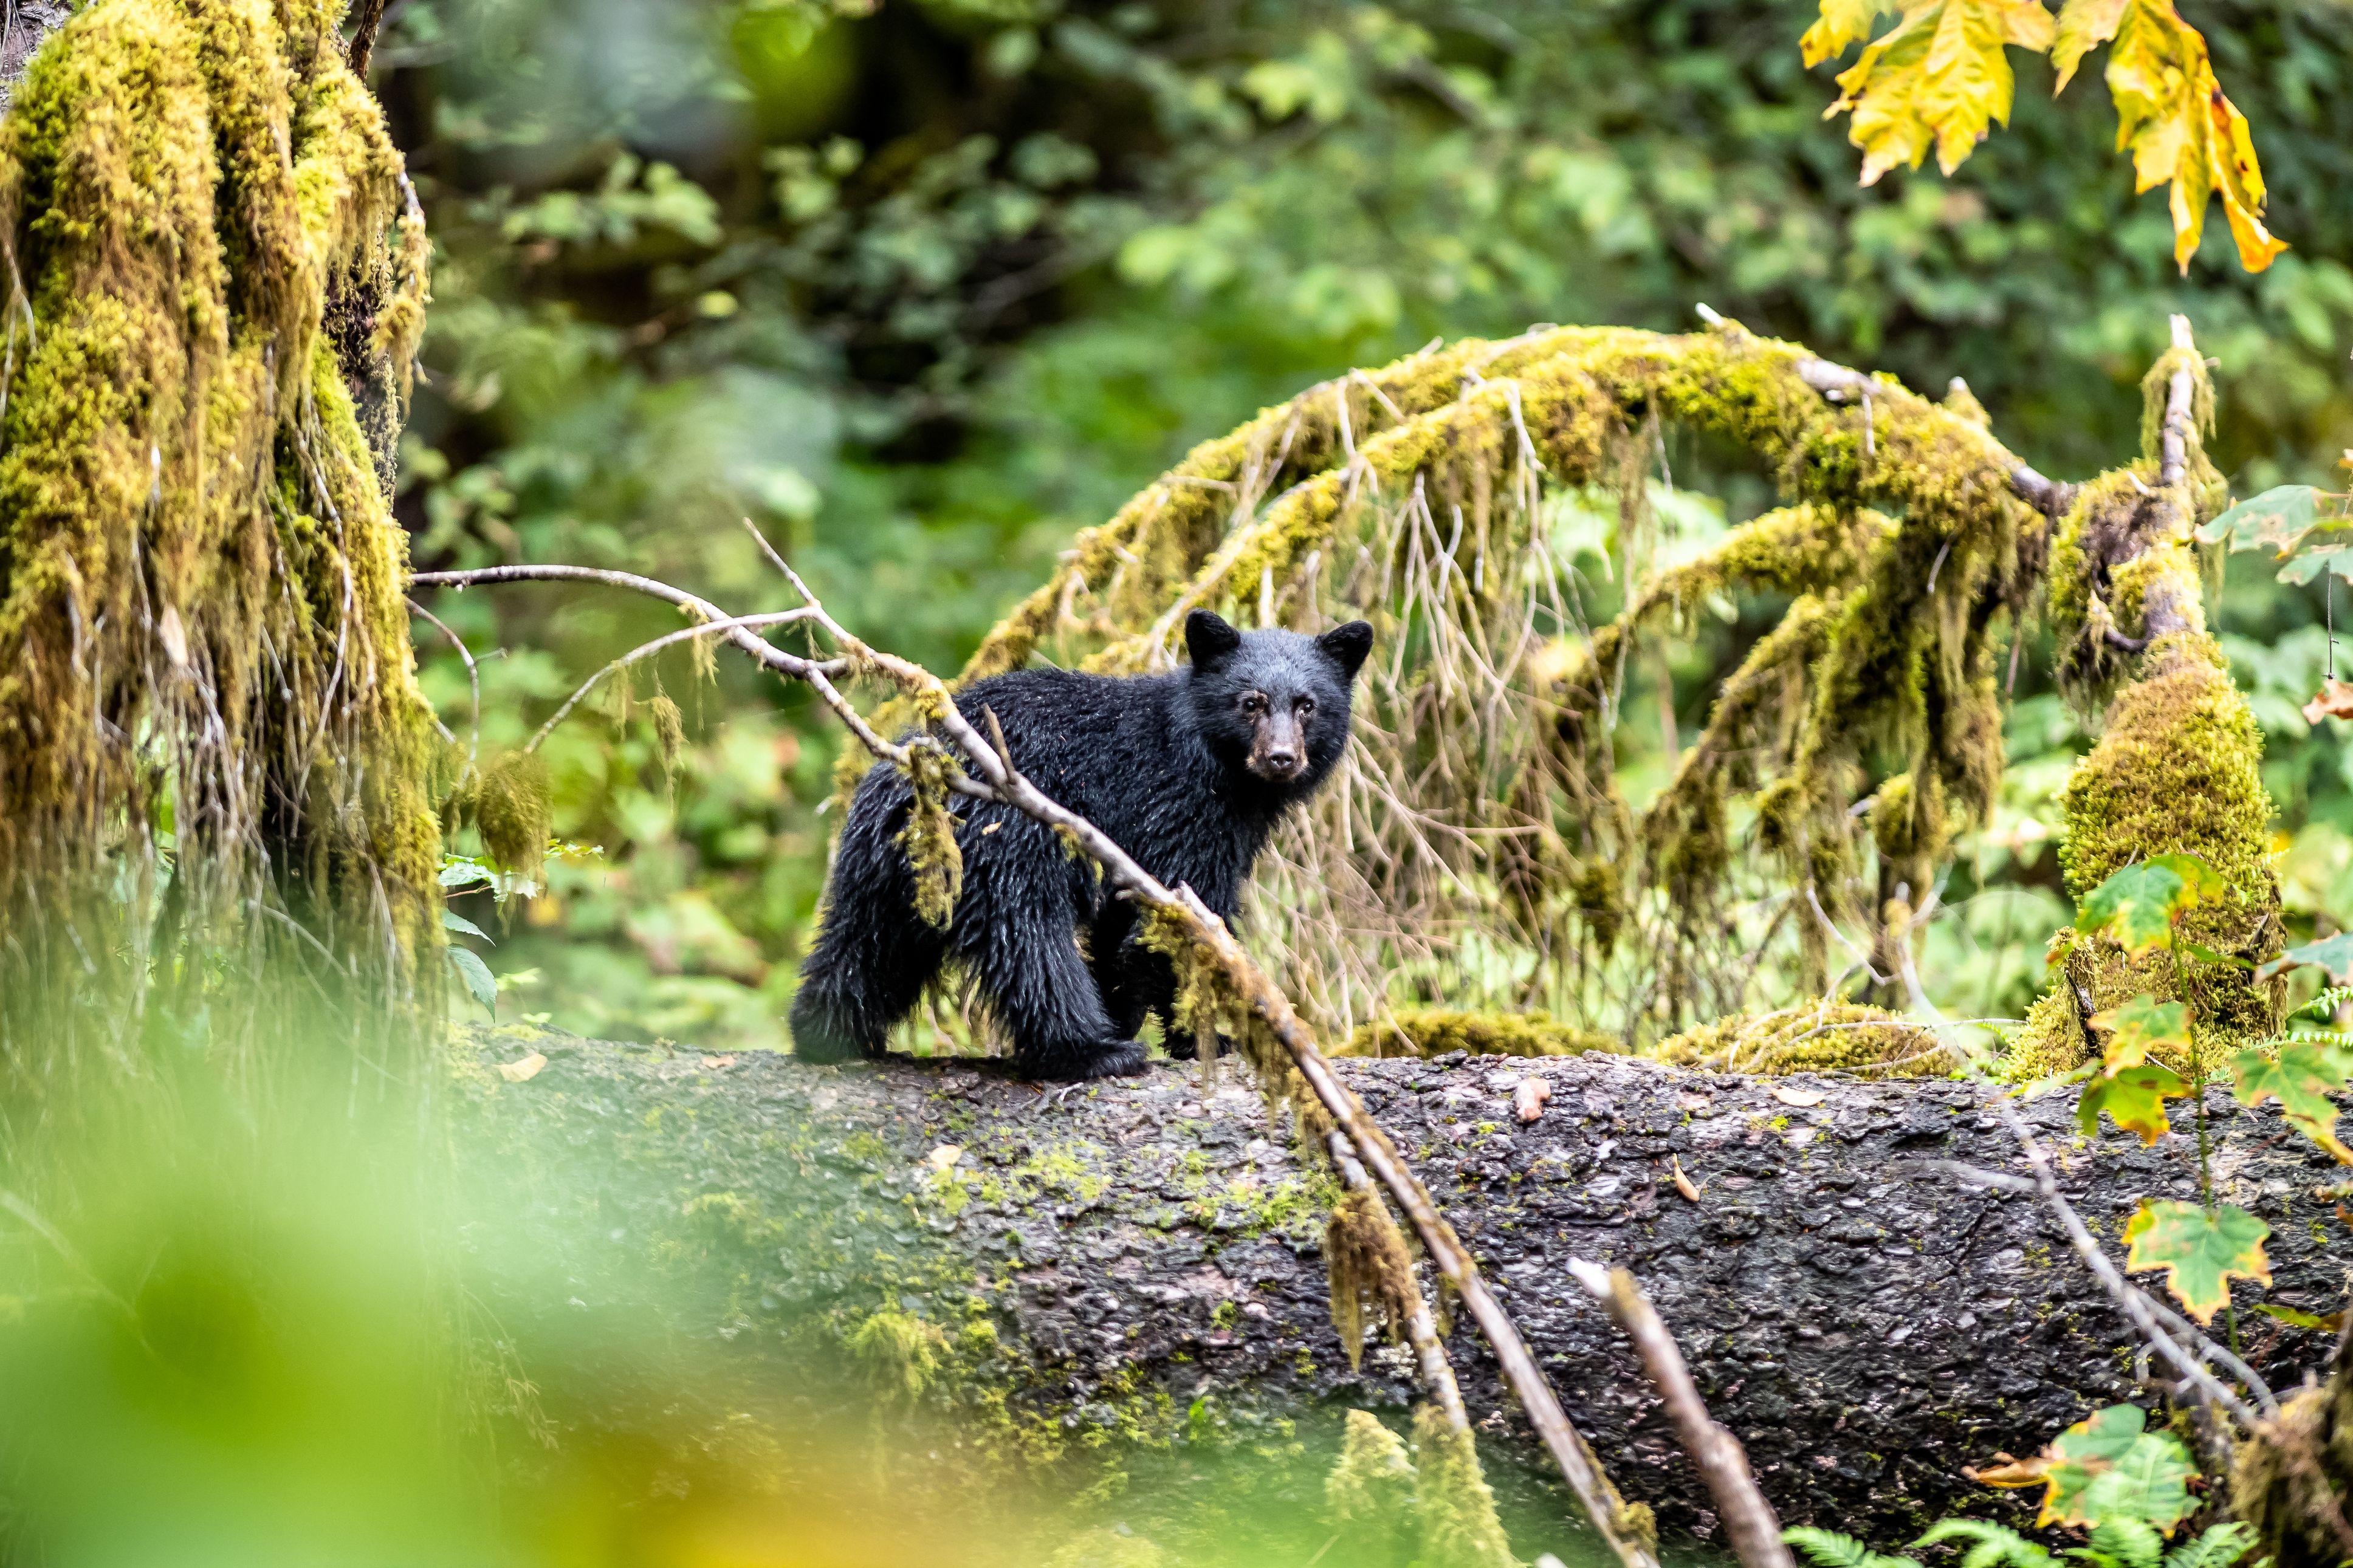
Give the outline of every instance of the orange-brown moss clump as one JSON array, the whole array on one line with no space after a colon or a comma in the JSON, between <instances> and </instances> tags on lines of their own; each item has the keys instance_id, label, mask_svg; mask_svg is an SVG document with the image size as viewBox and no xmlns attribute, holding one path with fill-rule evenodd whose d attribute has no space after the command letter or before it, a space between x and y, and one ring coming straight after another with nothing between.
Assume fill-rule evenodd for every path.
<instances>
[{"instance_id":1,"label":"orange-brown moss clump","mask_svg":"<svg viewBox=\"0 0 2353 1568\"><path fill-rule=\"evenodd\" d=\"M438 826L425 790L433 757L431 718L415 687L403 592L406 552L348 384L372 379L405 395L426 289L424 234L376 105L343 62L338 4L303 0L100 0L46 41L0 129L0 251L6 261L0 446L0 994L37 1007L77 930L83 948L169 984L185 953L213 960L292 940L296 923L392 1004L438 1000L437 902ZM331 295L356 301L343 350L322 326ZM156 835L177 840L167 889Z\"/></svg>"},{"instance_id":2,"label":"orange-brown moss clump","mask_svg":"<svg viewBox=\"0 0 2353 1568\"><path fill-rule=\"evenodd\" d=\"M1959 1064L1957 1056L1931 1030L1880 1008L1828 1001L1753 1015L1736 1015L1694 1029L1660 1045L1656 1055L1663 1061L1708 1070L1772 1076L1803 1072L1842 1071L1871 1077L1943 1077Z\"/></svg>"},{"instance_id":3,"label":"orange-brown moss clump","mask_svg":"<svg viewBox=\"0 0 2353 1568\"><path fill-rule=\"evenodd\" d=\"M1613 1038L1565 1025L1542 1015L1411 1008L1395 1010L1355 1029L1335 1055L1368 1058L1431 1057L1460 1051L1474 1056L1574 1056L1591 1051L1614 1052L1623 1047Z\"/></svg>"}]
</instances>

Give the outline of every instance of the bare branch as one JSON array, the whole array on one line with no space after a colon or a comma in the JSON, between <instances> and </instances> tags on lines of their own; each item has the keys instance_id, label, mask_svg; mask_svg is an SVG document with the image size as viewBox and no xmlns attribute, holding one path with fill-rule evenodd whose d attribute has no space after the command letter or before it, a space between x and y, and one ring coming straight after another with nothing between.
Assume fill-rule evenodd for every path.
<instances>
[{"instance_id":1,"label":"bare branch","mask_svg":"<svg viewBox=\"0 0 2353 1568\"><path fill-rule=\"evenodd\" d=\"M377 33L385 9L385 0L360 0L355 9L356 23L354 33L350 44L347 58L350 69L364 82L366 78Z\"/></svg>"},{"instance_id":2,"label":"bare branch","mask_svg":"<svg viewBox=\"0 0 2353 1568\"><path fill-rule=\"evenodd\" d=\"M677 644L738 627L758 629L810 619L810 610L804 608L723 619L685 628L639 645L597 670L565 700L522 748L525 752L535 752L569 713L603 680L634 663ZM827 667L836 673L847 668L846 661L835 660Z\"/></svg>"},{"instance_id":3,"label":"bare branch","mask_svg":"<svg viewBox=\"0 0 2353 1568\"><path fill-rule=\"evenodd\" d=\"M1681 1445L1708 1487L1742 1568L1794 1568L1794 1557L1783 1541L1779 1518L1757 1487L1741 1443L1710 1415L1675 1342L1630 1272L1574 1258L1567 1267L1577 1282L1607 1307L1613 1321L1629 1335L1650 1379L1659 1392Z\"/></svg>"}]
</instances>

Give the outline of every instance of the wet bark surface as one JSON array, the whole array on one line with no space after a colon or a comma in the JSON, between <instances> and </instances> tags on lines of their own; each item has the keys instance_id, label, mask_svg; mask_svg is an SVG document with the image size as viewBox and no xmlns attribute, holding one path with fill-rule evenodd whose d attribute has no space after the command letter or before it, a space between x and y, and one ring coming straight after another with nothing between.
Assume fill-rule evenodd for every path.
<instances>
[{"instance_id":1,"label":"wet bark surface","mask_svg":"<svg viewBox=\"0 0 2353 1568\"><path fill-rule=\"evenodd\" d=\"M1377 1347L1352 1371L1330 1324L1320 1243L1325 1186L1291 1153L1287 1125L1230 1076L1212 1093L1190 1066L1073 1089L1021 1083L987 1066L914 1063L817 1068L763 1053L732 1058L501 1031L460 1049L458 1142L473 1195L463 1228L486 1297L504 1319L609 1313L618 1333L648 1313L754 1384L799 1384L877 1310L995 1331L933 1397L955 1403L993 1386L1043 1433L1155 1438L1151 1411L1174 1412L1179 1446L1337 1420L1345 1406L1401 1410L1414 1395L1404 1352ZM1960 1467L2036 1448L2095 1405L2137 1396L2126 1327L2038 1204L1920 1169L1930 1159L2021 1172L2020 1152L1972 1085L1942 1081L1873 1083L1831 1075L1758 1080L1595 1055L1573 1058L1347 1062L1341 1070L1410 1158L1498 1287L1572 1415L1626 1494L1654 1502L1666 1527L1711 1534L1714 1521L1627 1345L1565 1273L1571 1257L1631 1268L1673 1331L1715 1415L1741 1437L1785 1522L1819 1522L1885 1540L1958 1504L1978 1514L2017 1506L1967 1482ZM2214 1090L2207 1100L2220 1194L2268 1221L2274 1288L2237 1296L2327 1313L2344 1289L2337 1168L2269 1106L2250 1112ZM2111 1248L2143 1196L2195 1196L2193 1110L2154 1148L2128 1135L2077 1136L2071 1093L2030 1103L2027 1117L2062 1158L2063 1186ZM1471 1329L1448 1341L1500 1490L1542 1489L1542 1454ZM2284 1389L2326 1356L2324 1336L2241 1310L2247 1355ZM1552 1088L1540 1121L1518 1123L1509 1089L1531 1072ZM536 1050L547 1064L523 1083L489 1070ZM561 1301L545 1269L509 1266L521 1257L559 1259Z\"/></svg>"}]
</instances>

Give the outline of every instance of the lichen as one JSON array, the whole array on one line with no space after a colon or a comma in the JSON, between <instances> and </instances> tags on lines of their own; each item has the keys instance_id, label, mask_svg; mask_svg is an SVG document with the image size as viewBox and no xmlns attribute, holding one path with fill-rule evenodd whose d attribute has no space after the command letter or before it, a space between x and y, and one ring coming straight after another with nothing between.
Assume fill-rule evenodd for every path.
<instances>
[{"instance_id":1,"label":"lichen","mask_svg":"<svg viewBox=\"0 0 2353 1568\"><path fill-rule=\"evenodd\" d=\"M1333 1055L1379 1058L1417 1056L1434 1057L1460 1050L1473 1056L1569 1056L1620 1049L1616 1039L1564 1025L1542 1014L1463 1011L1431 1008L1398 1008L1355 1029Z\"/></svg>"},{"instance_id":2,"label":"lichen","mask_svg":"<svg viewBox=\"0 0 2353 1568\"><path fill-rule=\"evenodd\" d=\"M334 5L301 0L105 0L83 10L43 45L0 132L0 251L6 260L0 449L0 929L10 937L0 994L37 1005L59 984L58 919L81 918L88 949L201 978L230 950L286 943L289 914L380 994L392 1015L438 1005L437 826L424 792L434 756L430 716L416 689L403 593L406 548L322 317L330 292L372 278L382 306L371 348L405 386L423 301L422 227L400 205L401 162L364 88L343 63ZM119 910L83 896L121 858L147 879L160 876L156 837L168 824L182 851L170 878L165 952L101 935Z\"/></svg>"}]
</instances>

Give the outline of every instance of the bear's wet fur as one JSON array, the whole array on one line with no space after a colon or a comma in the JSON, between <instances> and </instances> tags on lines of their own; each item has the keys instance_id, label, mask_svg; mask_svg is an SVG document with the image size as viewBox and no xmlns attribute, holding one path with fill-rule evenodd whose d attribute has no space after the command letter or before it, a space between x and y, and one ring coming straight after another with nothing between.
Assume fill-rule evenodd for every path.
<instances>
[{"instance_id":1,"label":"bear's wet fur","mask_svg":"<svg viewBox=\"0 0 2353 1568\"><path fill-rule=\"evenodd\" d=\"M1052 830L1009 806L952 795L963 862L963 888L946 931L915 913L913 873L897 839L908 817L912 790L897 769L879 763L860 784L841 836L816 944L804 966L791 1016L796 1055L819 1063L881 1054L889 1030L912 1009L952 954L974 978L1013 1044L1015 1067L1034 1078L1078 1079L1142 1071L1146 1052L1133 1037L1150 1011L1168 1024L1175 983L1167 961L1134 941L1135 906L1112 896L1091 861L1071 856ZM1348 742L1352 683L1371 647L1372 627L1357 620L1314 637L1271 628L1240 633L1215 614L1195 610L1185 626L1190 665L1164 675L1116 679L1051 668L1014 672L978 682L957 697L958 709L985 734L993 710L1016 766L1051 798L1092 821L1165 885L1188 884L1208 907L1231 921L1251 867L1282 813L1310 796L1338 762Z\"/></svg>"}]
</instances>

